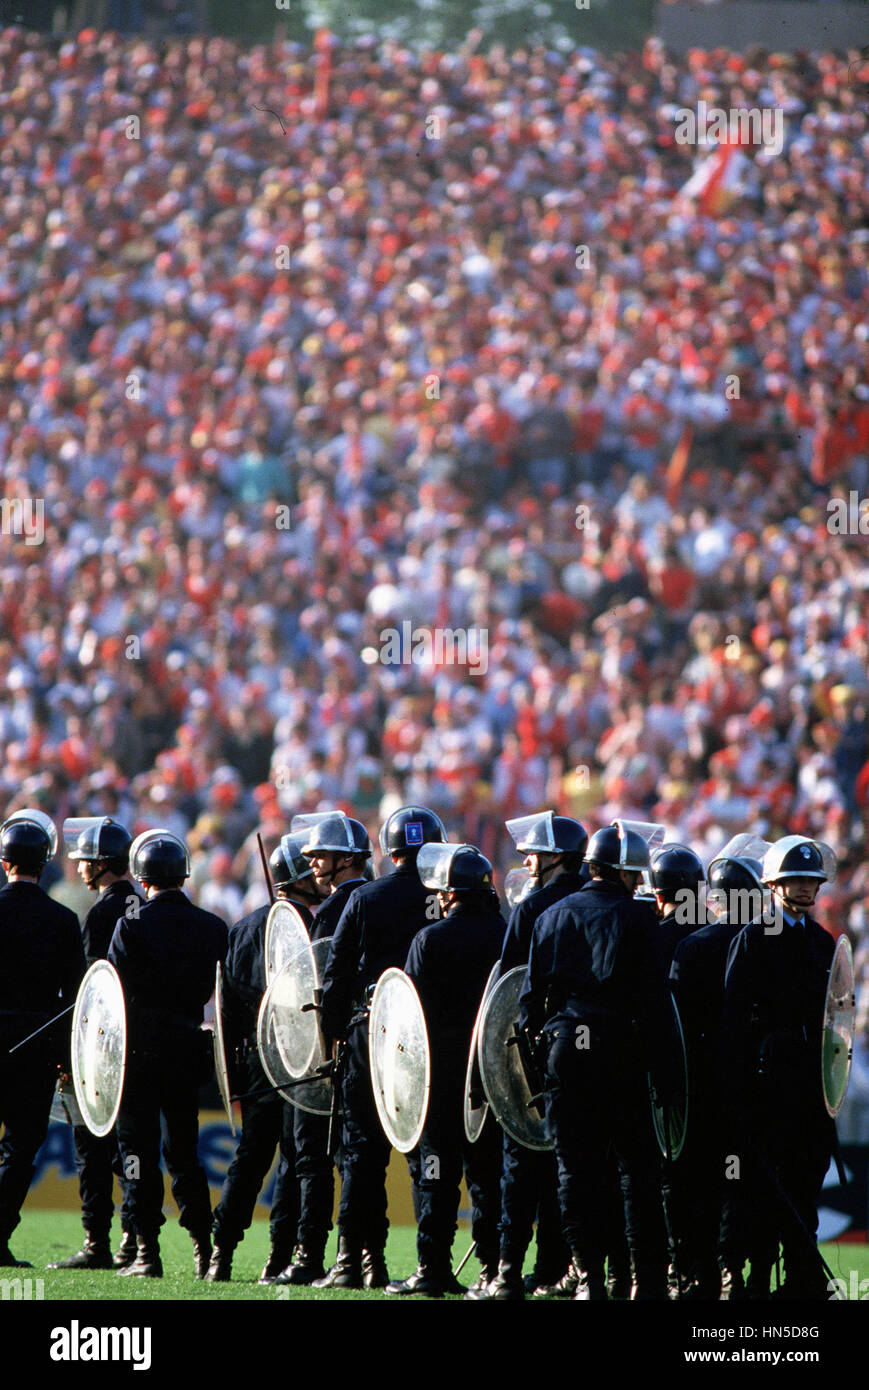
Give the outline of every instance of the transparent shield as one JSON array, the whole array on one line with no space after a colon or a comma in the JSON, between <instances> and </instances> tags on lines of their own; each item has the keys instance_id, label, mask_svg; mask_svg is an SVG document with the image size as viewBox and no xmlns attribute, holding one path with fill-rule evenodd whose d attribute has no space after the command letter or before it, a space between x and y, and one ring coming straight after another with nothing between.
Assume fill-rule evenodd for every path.
<instances>
[{"instance_id":1,"label":"transparent shield","mask_svg":"<svg viewBox=\"0 0 869 1390\"><path fill-rule=\"evenodd\" d=\"M114 1126L120 1105L124 1079L126 1056L126 1013L122 984L114 967L107 960L97 960L87 971L80 986L73 1014L71 1041L72 1071L75 1095L84 1124L96 1137L104 1137Z\"/></svg>"},{"instance_id":2,"label":"transparent shield","mask_svg":"<svg viewBox=\"0 0 869 1390\"><path fill-rule=\"evenodd\" d=\"M314 1003L317 983L313 954L307 942L307 951L289 960L268 987L261 1006L260 1018L268 1017L267 1037L273 1041L278 1050L280 1065L289 1079L301 1079L313 1069L320 1045L316 1009L306 1007Z\"/></svg>"},{"instance_id":3,"label":"transparent shield","mask_svg":"<svg viewBox=\"0 0 869 1390\"><path fill-rule=\"evenodd\" d=\"M424 886L434 890L445 890L449 884L450 865L457 851L468 846L451 843L426 843L419 848L417 859L417 871Z\"/></svg>"},{"instance_id":4,"label":"transparent shield","mask_svg":"<svg viewBox=\"0 0 869 1390\"><path fill-rule=\"evenodd\" d=\"M490 973L477 1014L472 1035L466 1072L463 1106L463 1117L465 1133L468 1140L472 1144L477 1141L483 1129L489 1108L485 1095L479 1070L478 1053L478 1041L482 1016L486 1001L495 983L499 967L497 962Z\"/></svg>"},{"instance_id":5,"label":"transparent shield","mask_svg":"<svg viewBox=\"0 0 869 1390\"><path fill-rule=\"evenodd\" d=\"M495 984L483 1005L478 1040L478 1061L485 1095L498 1122L508 1135L518 1143L532 1150L546 1150L554 1147L547 1133L541 1102L539 1106L531 1106L532 1095L521 1059L519 1048L509 1041L516 1035L519 1010L518 1003L526 975L525 966L516 966Z\"/></svg>"},{"instance_id":6,"label":"transparent shield","mask_svg":"<svg viewBox=\"0 0 869 1390\"><path fill-rule=\"evenodd\" d=\"M230 1098L231 1092L223 1026L223 1001L222 966L219 961L216 966L214 1000L214 1020L213 1041L215 1068L219 1092L228 1118L234 1138L237 1130L234 1108Z\"/></svg>"},{"instance_id":7,"label":"transparent shield","mask_svg":"<svg viewBox=\"0 0 869 1390\"><path fill-rule=\"evenodd\" d=\"M328 1115L331 1109L332 1091L331 1081L327 1078L316 1078L308 1083L296 1086L280 1093L297 1107L309 1113ZM326 937L311 943L317 975L318 984L322 982L332 938ZM315 1016L318 1029L318 1047L312 1060L312 1069L320 1068L327 1060L319 1023L320 1017L318 1012Z\"/></svg>"},{"instance_id":8,"label":"transparent shield","mask_svg":"<svg viewBox=\"0 0 869 1390\"><path fill-rule=\"evenodd\" d=\"M264 942L264 952L266 983L270 984L290 960L300 953L304 954L306 944L310 944L306 926L297 909L287 901L279 899L271 906L267 919Z\"/></svg>"},{"instance_id":9,"label":"transparent shield","mask_svg":"<svg viewBox=\"0 0 869 1390\"><path fill-rule=\"evenodd\" d=\"M643 865L632 865L627 862L625 857L627 848L626 843L628 831L634 832L644 840L650 852L655 848L664 843L665 833L665 828L663 824L645 822L622 819L617 819L612 823L618 828L621 845L620 858L624 868L636 867L642 869Z\"/></svg>"},{"instance_id":10,"label":"transparent shield","mask_svg":"<svg viewBox=\"0 0 869 1390\"><path fill-rule=\"evenodd\" d=\"M431 1062L427 1030L422 1006L412 981L400 970L391 967L379 978L372 1000L369 1021L369 1049L371 1077L375 1102L384 1132L392 1145L401 1153L409 1153L418 1143L425 1123L431 1080Z\"/></svg>"},{"instance_id":11,"label":"transparent shield","mask_svg":"<svg viewBox=\"0 0 869 1390\"><path fill-rule=\"evenodd\" d=\"M856 1032L855 980L851 947L847 937L841 936L837 941L828 981L823 1024L822 1051L822 1080L824 1101L828 1114L833 1118L837 1117L843 1105L849 1083L853 1048Z\"/></svg>"},{"instance_id":12,"label":"transparent shield","mask_svg":"<svg viewBox=\"0 0 869 1390\"><path fill-rule=\"evenodd\" d=\"M738 858L750 858L762 861L765 854L771 848L771 843L753 832L738 834L725 844L710 862L709 869L720 860Z\"/></svg>"},{"instance_id":13,"label":"transparent shield","mask_svg":"<svg viewBox=\"0 0 869 1390\"><path fill-rule=\"evenodd\" d=\"M534 891L535 883L528 870L523 867L517 867L508 871L504 880L504 894L508 904L512 908L518 902L522 901L530 892Z\"/></svg>"},{"instance_id":14,"label":"transparent shield","mask_svg":"<svg viewBox=\"0 0 869 1390\"><path fill-rule=\"evenodd\" d=\"M656 1137L662 1156L671 1161L676 1161L682 1153L687 1133L689 1097L688 1084L688 1063L681 1018L674 998L670 993L669 998L673 1031L671 1042L674 1050L674 1089L667 1105L660 1104L650 1077L650 1088L653 1121Z\"/></svg>"}]
</instances>

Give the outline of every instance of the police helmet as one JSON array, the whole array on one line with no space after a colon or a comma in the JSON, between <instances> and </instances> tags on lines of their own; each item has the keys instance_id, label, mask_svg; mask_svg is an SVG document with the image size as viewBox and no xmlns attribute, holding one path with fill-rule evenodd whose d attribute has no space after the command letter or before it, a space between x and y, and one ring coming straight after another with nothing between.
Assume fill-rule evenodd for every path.
<instances>
[{"instance_id":1,"label":"police helmet","mask_svg":"<svg viewBox=\"0 0 869 1390\"><path fill-rule=\"evenodd\" d=\"M51 835L44 825L35 819L24 818L19 812L0 827L0 859L25 875L38 877L53 854ZM43 814L34 811L34 816Z\"/></svg>"},{"instance_id":2,"label":"police helmet","mask_svg":"<svg viewBox=\"0 0 869 1390\"><path fill-rule=\"evenodd\" d=\"M70 860L90 862L105 860L121 861L126 866L132 841L132 837L124 826L109 817L72 818L63 823L64 842L73 846L67 851Z\"/></svg>"},{"instance_id":3,"label":"police helmet","mask_svg":"<svg viewBox=\"0 0 869 1390\"><path fill-rule=\"evenodd\" d=\"M468 844L430 843L420 849L417 859L417 870L424 887L440 891L493 891L493 867L489 860L475 847Z\"/></svg>"},{"instance_id":4,"label":"police helmet","mask_svg":"<svg viewBox=\"0 0 869 1390\"><path fill-rule=\"evenodd\" d=\"M823 883L834 877L836 865L834 852L827 845L798 835L790 835L772 845L764 856L762 864L762 881L766 884L772 884L796 877L811 878Z\"/></svg>"},{"instance_id":5,"label":"police helmet","mask_svg":"<svg viewBox=\"0 0 869 1390\"><path fill-rule=\"evenodd\" d=\"M683 890L698 892L706 877L701 860L689 847L674 843L656 847L650 855L650 881L654 890L662 894L668 894Z\"/></svg>"},{"instance_id":6,"label":"police helmet","mask_svg":"<svg viewBox=\"0 0 869 1390\"><path fill-rule=\"evenodd\" d=\"M750 891L762 888L762 861L746 856L739 857L723 857L713 861L710 865L708 873L709 888L717 893L723 892L729 895L733 891Z\"/></svg>"},{"instance_id":7,"label":"police helmet","mask_svg":"<svg viewBox=\"0 0 869 1390\"><path fill-rule=\"evenodd\" d=\"M663 827L651 825L646 827L644 823L615 820L612 825L598 830L589 840L584 859L586 863L594 862L617 870L621 869L640 872L650 867L649 843L663 840ZM643 834L638 827L643 824Z\"/></svg>"},{"instance_id":8,"label":"police helmet","mask_svg":"<svg viewBox=\"0 0 869 1390\"><path fill-rule=\"evenodd\" d=\"M329 852L344 855L363 855L368 858L371 854L369 837L362 823L348 816L343 811L331 811L294 817L291 823L291 833L298 837L297 832L302 831L306 832L301 848L304 855Z\"/></svg>"},{"instance_id":9,"label":"police helmet","mask_svg":"<svg viewBox=\"0 0 869 1390\"><path fill-rule=\"evenodd\" d=\"M518 851L525 853L542 853L557 854L561 853L584 854L588 843L588 835L581 823L571 818L553 814L551 809L505 822L508 831L513 839Z\"/></svg>"},{"instance_id":10,"label":"police helmet","mask_svg":"<svg viewBox=\"0 0 869 1390\"><path fill-rule=\"evenodd\" d=\"M287 834L282 837L279 845L272 853L268 861L274 887L286 888L298 881L312 875L313 871L309 861L302 852L302 841L300 837Z\"/></svg>"},{"instance_id":11,"label":"police helmet","mask_svg":"<svg viewBox=\"0 0 869 1390\"><path fill-rule=\"evenodd\" d=\"M390 815L380 829L379 838L380 851L385 855L413 853L426 843L444 843L447 839L447 832L439 816L428 808L412 805L399 808Z\"/></svg>"},{"instance_id":12,"label":"police helmet","mask_svg":"<svg viewBox=\"0 0 869 1390\"><path fill-rule=\"evenodd\" d=\"M140 882L159 887L175 886L190 875L190 863L188 851L185 842L164 827L143 832L133 842L130 848L130 867L133 874Z\"/></svg>"}]
</instances>

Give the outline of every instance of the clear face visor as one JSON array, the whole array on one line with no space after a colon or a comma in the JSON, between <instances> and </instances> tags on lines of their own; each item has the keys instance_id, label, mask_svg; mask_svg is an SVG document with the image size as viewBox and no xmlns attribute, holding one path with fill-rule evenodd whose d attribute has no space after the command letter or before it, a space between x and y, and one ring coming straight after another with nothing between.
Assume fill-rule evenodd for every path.
<instances>
[{"instance_id":1,"label":"clear face visor","mask_svg":"<svg viewBox=\"0 0 869 1390\"><path fill-rule=\"evenodd\" d=\"M294 837L302 839L302 851L306 856L319 851L346 854L360 853L355 845L352 828L346 815L338 810L294 816L291 822L290 832Z\"/></svg>"},{"instance_id":2,"label":"clear face visor","mask_svg":"<svg viewBox=\"0 0 869 1390\"><path fill-rule=\"evenodd\" d=\"M99 832L103 825L110 823L108 817L77 817L67 819L63 822L62 831L66 856L75 860L95 860L101 857L99 853Z\"/></svg>"},{"instance_id":3,"label":"clear face visor","mask_svg":"<svg viewBox=\"0 0 869 1390\"><path fill-rule=\"evenodd\" d=\"M550 810L506 821L505 825L518 850L523 853L559 853L555 841L553 812Z\"/></svg>"},{"instance_id":4,"label":"clear face visor","mask_svg":"<svg viewBox=\"0 0 869 1390\"><path fill-rule=\"evenodd\" d=\"M465 845L430 843L422 846L417 857L417 871L424 886L437 891L448 891L451 864L458 850L472 847Z\"/></svg>"},{"instance_id":5,"label":"clear face visor","mask_svg":"<svg viewBox=\"0 0 869 1390\"><path fill-rule=\"evenodd\" d=\"M4 830L10 825L15 823L26 822L34 823L41 827L48 835L50 843L50 857L54 858L58 847L58 835L56 825L46 813L36 809L25 808L13 813L0 827L0 831Z\"/></svg>"},{"instance_id":6,"label":"clear face visor","mask_svg":"<svg viewBox=\"0 0 869 1390\"><path fill-rule=\"evenodd\" d=\"M642 872L646 869L645 865L631 862L632 857L629 848L629 832L636 834L646 843L649 851L664 843L665 827L661 824L618 819L613 822L618 830L620 845L620 868Z\"/></svg>"},{"instance_id":7,"label":"clear face visor","mask_svg":"<svg viewBox=\"0 0 869 1390\"><path fill-rule=\"evenodd\" d=\"M186 876L189 876L191 867L188 849L184 841L166 828L158 828L144 831L134 839L130 848L130 855L129 860L131 872L141 881L138 862L139 856L146 845L156 840L167 840L177 845L184 855Z\"/></svg>"},{"instance_id":8,"label":"clear face visor","mask_svg":"<svg viewBox=\"0 0 869 1390\"><path fill-rule=\"evenodd\" d=\"M284 858L294 882L311 875L313 871L302 851L304 837L291 832L281 837L280 845Z\"/></svg>"},{"instance_id":9,"label":"clear face visor","mask_svg":"<svg viewBox=\"0 0 869 1390\"><path fill-rule=\"evenodd\" d=\"M736 835L721 849L709 865L709 871L721 860L746 858L756 859L762 862L766 854L772 847L771 842L767 841L755 833L750 832Z\"/></svg>"}]
</instances>

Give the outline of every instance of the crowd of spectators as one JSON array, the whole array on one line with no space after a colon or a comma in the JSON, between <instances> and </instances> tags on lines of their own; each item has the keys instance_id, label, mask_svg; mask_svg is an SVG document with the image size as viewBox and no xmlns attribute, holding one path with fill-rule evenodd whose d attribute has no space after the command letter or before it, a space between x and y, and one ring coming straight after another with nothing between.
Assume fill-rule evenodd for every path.
<instances>
[{"instance_id":1,"label":"crowd of spectators","mask_svg":"<svg viewBox=\"0 0 869 1390\"><path fill-rule=\"evenodd\" d=\"M438 809L454 836L479 844L502 872L514 860L503 819L549 804L592 827L619 814L657 820L708 857L738 830L814 833L834 846L843 867L819 905L822 919L867 941L869 784L869 527L831 534L827 504L869 481L868 73L853 54L694 52L676 61L654 41L629 58L542 50L417 54L371 38L333 48L328 95L313 54L291 43L248 49L223 39L134 40L87 30L64 42L10 28L0 35L0 452L3 496L44 504L44 534L0 536L0 793L7 808L39 803L53 815L114 813L137 830L162 823L186 835L194 852L193 891L229 918L263 896L252 831L273 843L293 813L338 803L375 827L394 806L414 799ZM786 114L784 150L754 149L728 208L714 218L679 195L703 151L674 141L675 112L697 104L777 106ZM386 664L380 657L386 627L485 633L485 664Z\"/></svg>"}]
</instances>

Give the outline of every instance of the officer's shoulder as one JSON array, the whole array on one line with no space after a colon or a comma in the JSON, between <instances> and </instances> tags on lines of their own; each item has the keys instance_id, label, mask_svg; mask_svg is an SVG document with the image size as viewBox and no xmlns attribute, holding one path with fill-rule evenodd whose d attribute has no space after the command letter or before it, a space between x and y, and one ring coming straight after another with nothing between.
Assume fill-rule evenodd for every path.
<instances>
[{"instance_id":1,"label":"officer's shoulder","mask_svg":"<svg viewBox=\"0 0 869 1390\"><path fill-rule=\"evenodd\" d=\"M268 908L260 907L242 917L229 927L229 938L233 941L239 941L257 930L268 914Z\"/></svg>"}]
</instances>

